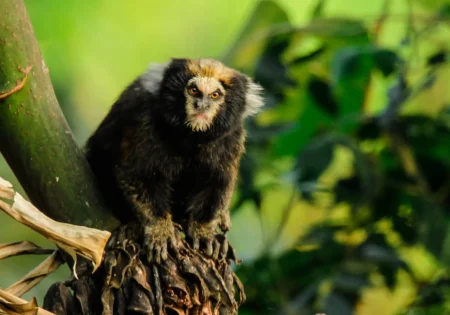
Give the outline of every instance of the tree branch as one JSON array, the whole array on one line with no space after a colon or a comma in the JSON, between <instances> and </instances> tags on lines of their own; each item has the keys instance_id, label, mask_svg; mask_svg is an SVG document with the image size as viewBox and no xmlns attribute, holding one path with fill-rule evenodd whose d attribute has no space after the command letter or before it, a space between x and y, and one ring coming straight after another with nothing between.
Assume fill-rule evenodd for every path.
<instances>
[{"instance_id":1,"label":"tree branch","mask_svg":"<svg viewBox=\"0 0 450 315\"><path fill-rule=\"evenodd\" d=\"M54 220L73 224L110 230L119 224L106 209L93 183L93 176L81 150L78 146L64 117L53 90L48 70L42 57L23 0L0 1L0 88L0 150L24 189L32 203Z\"/></svg>"}]
</instances>

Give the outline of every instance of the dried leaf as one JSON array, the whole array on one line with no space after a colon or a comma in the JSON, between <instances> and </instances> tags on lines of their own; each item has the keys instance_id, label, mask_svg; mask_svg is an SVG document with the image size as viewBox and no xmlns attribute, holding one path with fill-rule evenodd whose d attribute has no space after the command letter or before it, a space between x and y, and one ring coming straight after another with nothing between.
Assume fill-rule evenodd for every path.
<instances>
[{"instance_id":1,"label":"dried leaf","mask_svg":"<svg viewBox=\"0 0 450 315\"><path fill-rule=\"evenodd\" d=\"M54 313L49 312L37 306L37 302L35 297L29 302L18 297L12 294L0 289L0 314L4 313L5 314L10 314L39 315L54 315Z\"/></svg>"},{"instance_id":2,"label":"dried leaf","mask_svg":"<svg viewBox=\"0 0 450 315\"><path fill-rule=\"evenodd\" d=\"M6 289L6 291L12 294L17 296L21 296L27 292L36 285L40 282L49 274L57 270L60 265L64 263L64 261L57 251L54 251L53 254L46 259L40 264L21 279Z\"/></svg>"},{"instance_id":3,"label":"dried leaf","mask_svg":"<svg viewBox=\"0 0 450 315\"><path fill-rule=\"evenodd\" d=\"M0 260L6 258L18 255L29 254L36 254L38 255L43 254L50 254L55 250L49 249L45 249L38 246L31 242L25 241L20 241L22 242L17 242L5 244L0 244Z\"/></svg>"},{"instance_id":4,"label":"dried leaf","mask_svg":"<svg viewBox=\"0 0 450 315\"><path fill-rule=\"evenodd\" d=\"M3 198L12 199L14 195L14 191L12 188L12 184L5 180L0 177L0 198Z\"/></svg>"},{"instance_id":5,"label":"dried leaf","mask_svg":"<svg viewBox=\"0 0 450 315\"><path fill-rule=\"evenodd\" d=\"M19 222L28 226L53 242L72 257L74 261L73 271L76 278L77 277L76 268L77 258L77 254L92 261L93 267L93 272L100 266L105 246L111 234L110 232L87 227L58 222L46 216L29 202L24 199L19 193L15 192L11 198L11 185L0 178L0 191L7 191L0 197L15 202L11 205L1 200L0 201L0 209L2 210Z\"/></svg>"}]
</instances>

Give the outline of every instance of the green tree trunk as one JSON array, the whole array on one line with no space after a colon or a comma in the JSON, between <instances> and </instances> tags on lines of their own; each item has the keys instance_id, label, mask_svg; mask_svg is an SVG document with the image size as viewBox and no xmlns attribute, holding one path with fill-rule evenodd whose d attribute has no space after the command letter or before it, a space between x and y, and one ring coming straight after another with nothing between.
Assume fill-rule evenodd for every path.
<instances>
[{"instance_id":1,"label":"green tree trunk","mask_svg":"<svg viewBox=\"0 0 450 315\"><path fill-rule=\"evenodd\" d=\"M77 144L58 104L51 82L48 69L41 55L23 0L0 0L0 150L21 184L31 202L51 218L63 222L110 230L119 224L105 208L98 192L93 185L93 176L81 150Z\"/></svg>"}]
</instances>

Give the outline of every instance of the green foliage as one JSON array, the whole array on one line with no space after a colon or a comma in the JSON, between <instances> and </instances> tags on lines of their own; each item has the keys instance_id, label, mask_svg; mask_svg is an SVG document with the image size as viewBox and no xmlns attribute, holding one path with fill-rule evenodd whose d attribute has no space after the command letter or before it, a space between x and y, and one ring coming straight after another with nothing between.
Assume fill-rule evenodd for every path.
<instances>
[{"instance_id":1,"label":"green foliage","mask_svg":"<svg viewBox=\"0 0 450 315\"><path fill-rule=\"evenodd\" d=\"M326 1L318 1L306 26L293 25L279 5L271 1L260 1L238 39L224 59L227 63L248 73L264 86L267 103L263 113L248 123L249 137L247 154L242 163L238 202L233 205L236 213L247 200L253 202L261 215L261 197L271 185L258 185L258 176L287 158L290 164L276 174L279 180L290 184L305 202L327 211L322 219L298 239L295 247L277 256L269 255L270 250L251 263L242 265L237 271L245 286L249 301L243 307L242 314L310 314L321 311L327 314L353 314L363 298L363 291L374 286L373 275L381 275L385 286L392 292L398 285L399 274L405 274L417 289L415 300L397 312L410 315L448 312L448 276L444 269L450 262L450 227L449 223L450 189L450 120L445 93L431 93L448 70L447 53L449 47L441 42L430 48L425 30L447 28L439 19L446 15L449 6L440 3L431 11L424 11L430 18L428 23L414 25L414 16L405 10L405 35L399 43L387 45L380 40L389 12L389 1L385 2L379 18L373 22L325 15ZM433 279L419 279L411 266L411 261L401 250L421 246L436 259L440 273ZM329 167L338 160L338 152L347 152L341 160L351 160L351 174L324 181ZM339 205L349 209L344 219L336 219L336 209ZM286 218L294 208L270 210L281 211ZM418 54L419 45L426 45L427 54ZM427 101L440 105L430 112Z\"/></svg>"},{"instance_id":2,"label":"green foliage","mask_svg":"<svg viewBox=\"0 0 450 315\"><path fill-rule=\"evenodd\" d=\"M229 236L244 262L236 269L245 286L248 301L240 310L240 314L348 314L444 314L449 312L449 279L446 267L450 259L450 237L448 221L450 171L449 90L449 28L450 7L446 0L375 0L371 1L339 0L218 1L157 2L144 0L127 2L94 1L27 1L27 7L59 101L80 146L99 122L118 93L150 62L160 62L174 56L216 56L222 51L224 62L249 74L264 86L266 101L264 111L248 122L249 139L233 204L233 226ZM10 284L26 271L0 265L0 286ZM21 238L30 231L12 223L3 225L10 242ZM18 184L1 164L0 174ZM47 291L44 283L37 295Z\"/></svg>"}]
</instances>

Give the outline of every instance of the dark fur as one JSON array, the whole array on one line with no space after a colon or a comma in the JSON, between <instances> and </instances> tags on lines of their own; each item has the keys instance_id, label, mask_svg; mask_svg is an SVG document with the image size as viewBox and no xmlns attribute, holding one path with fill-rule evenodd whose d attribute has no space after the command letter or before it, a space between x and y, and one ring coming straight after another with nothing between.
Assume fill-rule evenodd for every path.
<instances>
[{"instance_id":1,"label":"dark fur","mask_svg":"<svg viewBox=\"0 0 450 315\"><path fill-rule=\"evenodd\" d=\"M222 209L231 196L228 192L233 189L240 157L244 150L245 133L243 122L247 77L238 73L228 82L231 86L222 83L227 92L226 103L217 114L213 126L205 132L195 132L185 125L185 98L183 91L187 82L193 75L186 70L186 59L173 59L164 76L159 95L153 95L143 88L138 78L131 83L113 105L110 111L87 142L87 157L99 187L108 205L122 222L138 220L144 224L150 216L165 216L169 211L174 220L184 225L191 218L205 224L213 219L221 211L229 211ZM131 194L136 194L138 201L151 205L151 210L147 207L138 207L139 203L130 202Z\"/></svg>"}]
</instances>

